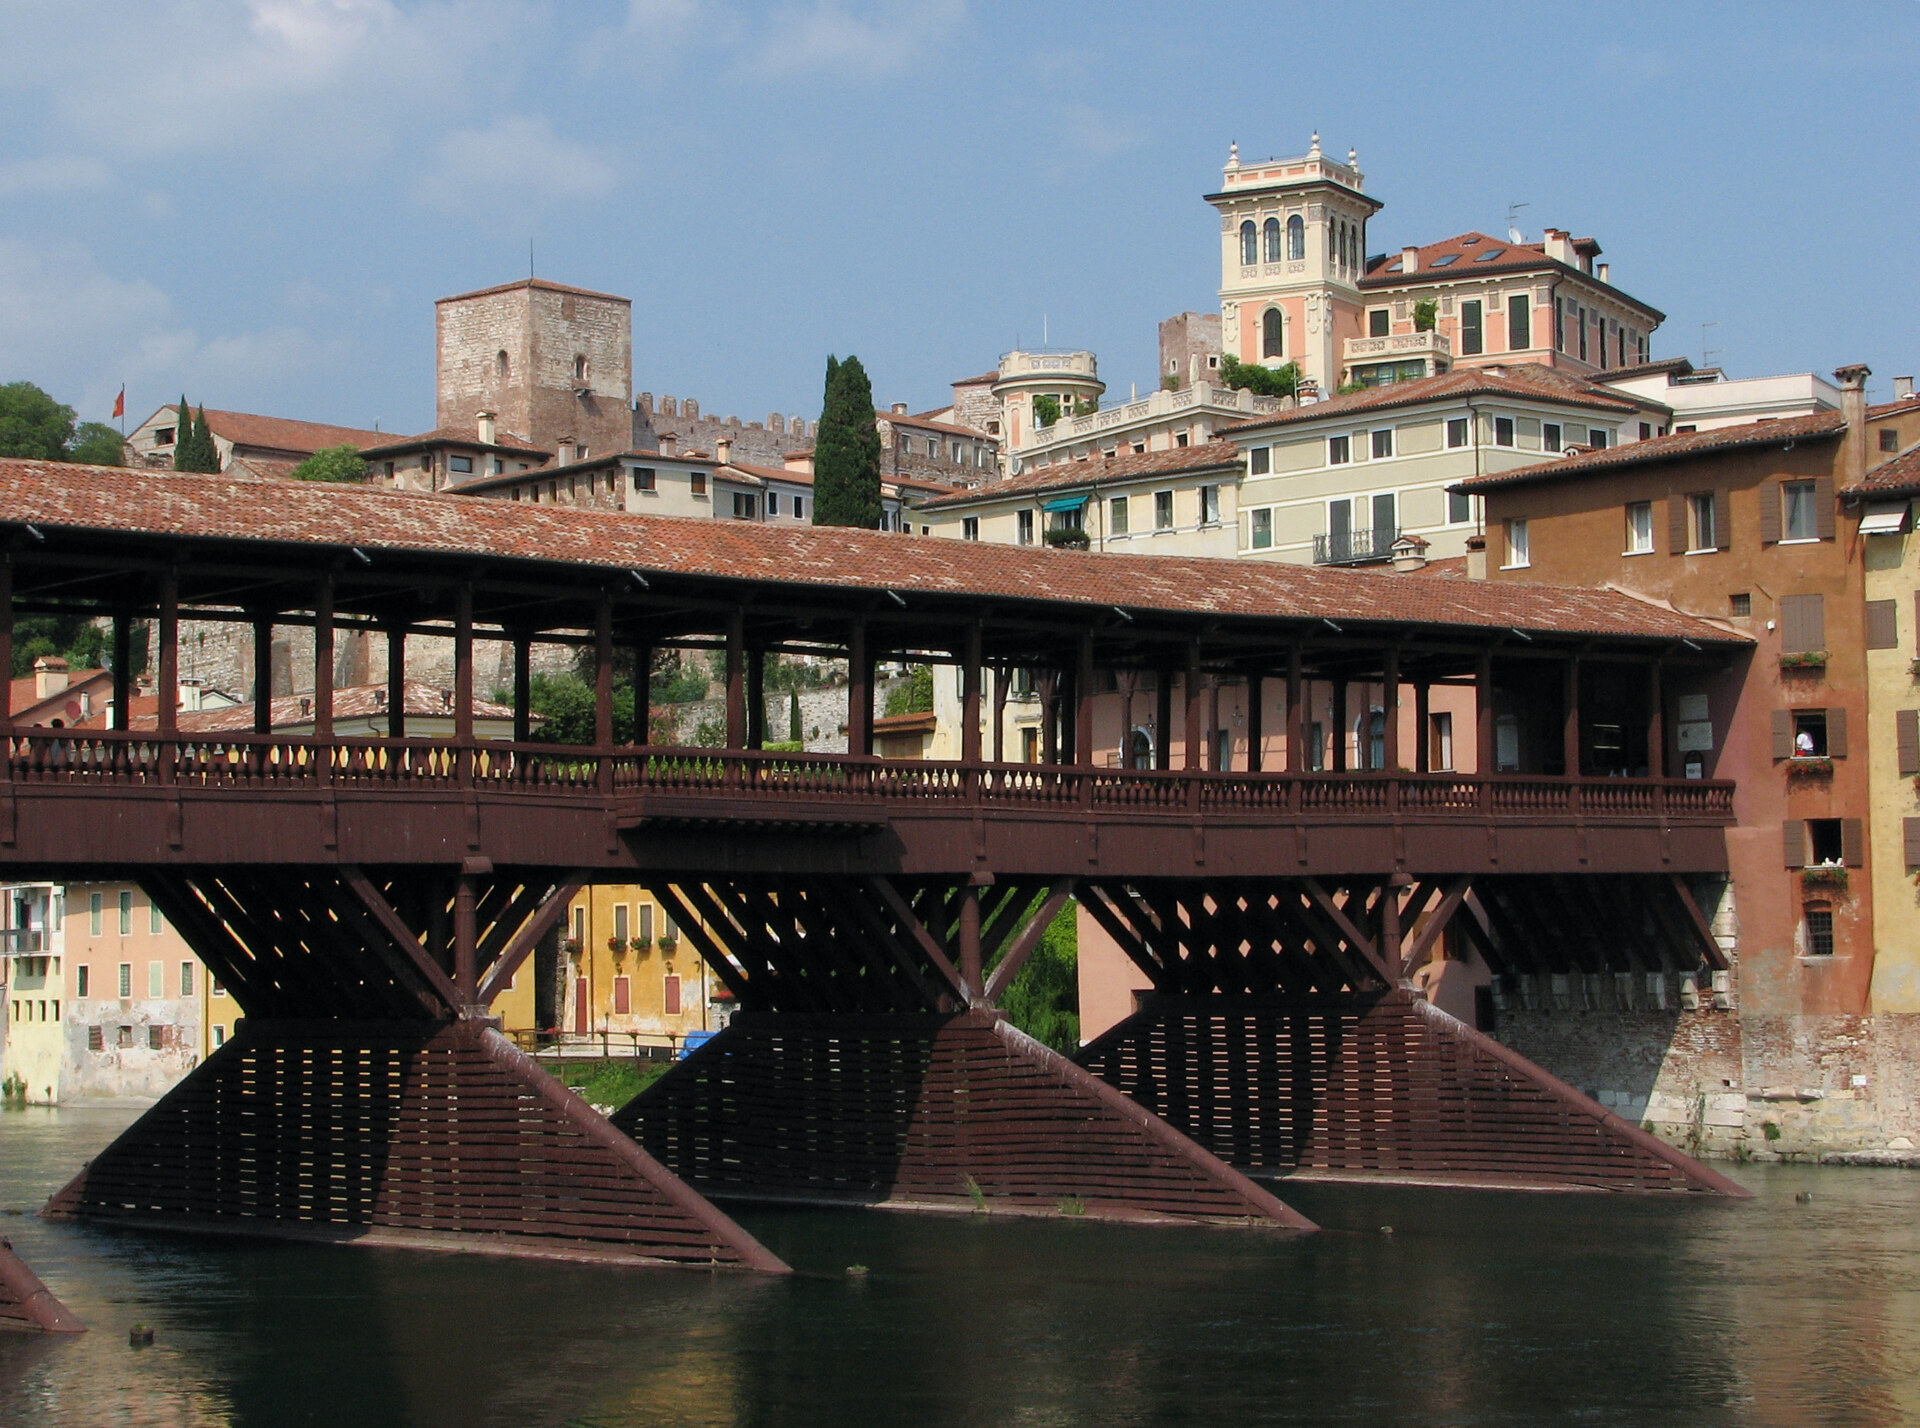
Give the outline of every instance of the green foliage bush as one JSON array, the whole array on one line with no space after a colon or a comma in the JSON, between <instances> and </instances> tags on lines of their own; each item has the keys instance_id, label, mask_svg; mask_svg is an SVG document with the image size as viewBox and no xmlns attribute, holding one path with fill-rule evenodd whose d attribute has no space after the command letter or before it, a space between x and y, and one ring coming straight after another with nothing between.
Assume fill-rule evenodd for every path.
<instances>
[{"instance_id":1,"label":"green foliage bush","mask_svg":"<svg viewBox=\"0 0 1920 1428\"><path fill-rule=\"evenodd\" d=\"M1077 904L1070 900L1050 924L1040 943L1002 997L1001 1005L1016 1026L1056 1051L1071 1055L1079 1047L1079 1028L1077 970Z\"/></svg>"},{"instance_id":2,"label":"green foliage bush","mask_svg":"<svg viewBox=\"0 0 1920 1428\"><path fill-rule=\"evenodd\" d=\"M364 484L367 474L367 465L355 446L344 444L321 449L296 466L289 475L296 480L344 484Z\"/></svg>"},{"instance_id":3,"label":"green foliage bush","mask_svg":"<svg viewBox=\"0 0 1920 1428\"><path fill-rule=\"evenodd\" d=\"M1033 416L1036 427L1044 429L1050 427L1060 419L1061 409L1058 399L1050 395L1038 395L1032 401Z\"/></svg>"},{"instance_id":4,"label":"green foliage bush","mask_svg":"<svg viewBox=\"0 0 1920 1428\"><path fill-rule=\"evenodd\" d=\"M907 681L889 689L885 709L886 716L932 712L934 705L933 673L929 666L914 666Z\"/></svg>"},{"instance_id":5,"label":"green foliage bush","mask_svg":"<svg viewBox=\"0 0 1920 1428\"><path fill-rule=\"evenodd\" d=\"M1221 380L1230 388L1247 390L1259 396L1288 397L1296 395L1300 375L1298 364L1290 362L1278 368L1268 368L1255 363L1243 363L1231 353L1221 358Z\"/></svg>"}]
</instances>

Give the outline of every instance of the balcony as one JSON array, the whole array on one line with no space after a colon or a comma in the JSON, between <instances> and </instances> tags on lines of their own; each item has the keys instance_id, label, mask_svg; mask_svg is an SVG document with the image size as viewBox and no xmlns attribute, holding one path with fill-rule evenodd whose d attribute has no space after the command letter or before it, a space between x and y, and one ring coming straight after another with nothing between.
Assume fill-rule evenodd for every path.
<instances>
[{"instance_id":1,"label":"balcony","mask_svg":"<svg viewBox=\"0 0 1920 1428\"><path fill-rule=\"evenodd\" d=\"M1313 563L1317 565L1354 565L1386 561L1392 559L1392 547L1402 534L1397 526L1339 532L1314 536Z\"/></svg>"},{"instance_id":2,"label":"balcony","mask_svg":"<svg viewBox=\"0 0 1920 1428\"><path fill-rule=\"evenodd\" d=\"M1420 331L1392 335L1349 338L1344 343L1344 359L1349 366L1357 362L1385 361L1415 357L1431 357L1440 359L1443 366L1451 357L1451 340L1439 331Z\"/></svg>"}]
</instances>

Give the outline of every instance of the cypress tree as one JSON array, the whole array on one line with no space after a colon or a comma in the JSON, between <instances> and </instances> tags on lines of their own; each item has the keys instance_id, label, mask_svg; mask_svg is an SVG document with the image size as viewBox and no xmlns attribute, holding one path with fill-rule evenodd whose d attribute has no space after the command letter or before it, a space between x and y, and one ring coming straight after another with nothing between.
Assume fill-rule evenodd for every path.
<instances>
[{"instance_id":1,"label":"cypress tree","mask_svg":"<svg viewBox=\"0 0 1920 1428\"><path fill-rule=\"evenodd\" d=\"M882 518L879 439L869 379L856 356L839 361L829 356L822 408L814 454L814 524L878 529Z\"/></svg>"},{"instance_id":2,"label":"cypress tree","mask_svg":"<svg viewBox=\"0 0 1920 1428\"><path fill-rule=\"evenodd\" d=\"M195 425L195 455L201 464L192 469L209 473L217 473L221 467L218 448L213 438L202 407L197 410Z\"/></svg>"},{"instance_id":3,"label":"cypress tree","mask_svg":"<svg viewBox=\"0 0 1920 1428\"><path fill-rule=\"evenodd\" d=\"M193 455L194 425L191 411L183 394L179 406L175 431L175 448L173 458L173 469L177 471L190 471L197 468L188 464Z\"/></svg>"}]
</instances>

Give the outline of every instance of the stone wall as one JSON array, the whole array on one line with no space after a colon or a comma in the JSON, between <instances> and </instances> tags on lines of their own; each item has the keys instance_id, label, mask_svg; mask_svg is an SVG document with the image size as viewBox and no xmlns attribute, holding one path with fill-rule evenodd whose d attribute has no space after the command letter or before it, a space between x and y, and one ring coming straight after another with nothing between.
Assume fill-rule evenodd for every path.
<instances>
[{"instance_id":1,"label":"stone wall","mask_svg":"<svg viewBox=\"0 0 1920 1428\"><path fill-rule=\"evenodd\" d=\"M631 448L637 451L658 450L661 437L672 437L679 454L693 449L713 455L718 441L725 438L731 442L730 460L751 465L781 466L788 455L812 450L818 425L799 417L770 413L765 422L742 423L736 415L723 418L702 415L698 400L664 396L656 403L652 392L642 392L635 402L631 420Z\"/></svg>"}]
</instances>

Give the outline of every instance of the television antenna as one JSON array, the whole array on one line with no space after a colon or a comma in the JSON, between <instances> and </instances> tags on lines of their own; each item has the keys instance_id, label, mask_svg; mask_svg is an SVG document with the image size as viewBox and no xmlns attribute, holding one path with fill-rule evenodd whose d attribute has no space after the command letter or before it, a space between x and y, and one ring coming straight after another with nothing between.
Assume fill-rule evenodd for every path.
<instances>
[{"instance_id":1,"label":"television antenna","mask_svg":"<svg viewBox=\"0 0 1920 1428\"><path fill-rule=\"evenodd\" d=\"M1712 365L1711 359L1724 354L1724 349L1712 349L1707 346L1709 330L1721 324L1717 321L1705 321L1700 324L1702 333L1701 366L1704 370Z\"/></svg>"},{"instance_id":2,"label":"television antenna","mask_svg":"<svg viewBox=\"0 0 1920 1428\"><path fill-rule=\"evenodd\" d=\"M1516 245L1523 244L1526 240L1517 225L1519 211L1530 206L1529 202L1514 201L1509 203L1507 210L1507 229L1509 242Z\"/></svg>"}]
</instances>

